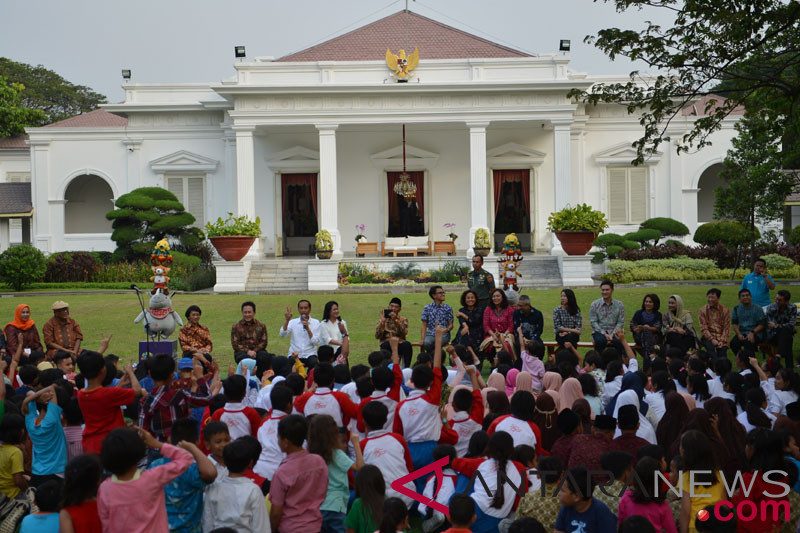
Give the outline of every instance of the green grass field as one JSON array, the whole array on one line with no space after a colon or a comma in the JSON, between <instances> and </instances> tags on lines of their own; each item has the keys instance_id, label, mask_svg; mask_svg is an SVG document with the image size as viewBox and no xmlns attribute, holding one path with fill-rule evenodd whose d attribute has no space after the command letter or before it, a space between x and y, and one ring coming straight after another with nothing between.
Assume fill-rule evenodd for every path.
<instances>
[{"instance_id":1,"label":"green grass field","mask_svg":"<svg viewBox=\"0 0 800 533\"><path fill-rule=\"evenodd\" d=\"M269 332L269 352L286 355L289 340L278 337L279 328L283 324L286 307L290 306L295 317L297 300L306 296L313 304L312 315L320 319L325 302L332 300L338 301L343 318L348 322L351 341L351 364L366 362L366 355L376 348L374 329L381 313L393 295L388 294L318 294L308 297L304 294L251 296L239 295L177 294L172 303L181 316L189 305L196 304L204 310L201 322L209 328L215 344L214 354L224 362L233 361L229 338L231 325L240 319L240 306L243 301L252 300L257 304L256 318L267 324ZM140 311L135 294L99 294L48 296L32 293L30 296L0 297L0 317L3 325L13 319L14 308L21 303L29 304L40 331L45 321L51 316L50 306L56 299L65 299L70 305L71 314L81 325L85 338L83 346L92 349L98 348L102 334L114 333L109 352L119 355L125 361L136 359L138 341L144 340L143 327L132 323ZM709 286L675 286L617 289L614 296L626 305L628 320L638 308L645 294L654 292L661 298L663 312L670 294L680 294L697 321L696 311L705 303L705 293ZM543 312L545 323L543 340L553 340L552 309L559 304L560 289L522 291L531 296L534 306ZM419 319L423 306L431 301L426 293L397 295L403 300L403 313L410 321L409 341L418 341L420 333ZM584 319L582 341L591 341L588 313L590 302L599 297L599 288L575 290ZM733 307L737 301L737 286L724 286L722 290L722 304ZM446 301L457 310L459 304L460 292L449 289ZM789 288L779 285L776 289ZM177 339L177 332L171 337Z\"/></svg>"}]
</instances>

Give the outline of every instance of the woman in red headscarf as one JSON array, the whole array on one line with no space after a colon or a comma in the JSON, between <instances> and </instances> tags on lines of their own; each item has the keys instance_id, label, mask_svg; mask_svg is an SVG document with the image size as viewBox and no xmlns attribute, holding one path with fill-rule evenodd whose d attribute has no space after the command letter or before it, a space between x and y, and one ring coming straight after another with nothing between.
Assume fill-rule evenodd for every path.
<instances>
[{"instance_id":1,"label":"woman in red headscarf","mask_svg":"<svg viewBox=\"0 0 800 533\"><path fill-rule=\"evenodd\" d=\"M7 342L7 352L12 355L16 353L19 342L19 335L22 334L22 350L30 349L30 352L42 350L42 346L37 328L34 321L30 317L31 313L29 305L21 304L16 307L14 315L14 320L5 326L4 331Z\"/></svg>"}]
</instances>

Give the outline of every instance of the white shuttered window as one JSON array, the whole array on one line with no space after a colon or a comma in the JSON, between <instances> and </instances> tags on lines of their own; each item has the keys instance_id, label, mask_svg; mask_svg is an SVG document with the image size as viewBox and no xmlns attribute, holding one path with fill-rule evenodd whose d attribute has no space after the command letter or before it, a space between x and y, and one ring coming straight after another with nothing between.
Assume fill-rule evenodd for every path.
<instances>
[{"instance_id":1,"label":"white shuttered window","mask_svg":"<svg viewBox=\"0 0 800 533\"><path fill-rule=\"evenodd\" d=\"M647 167L628 167L624 168L610 167L607 170L608 186L608 215L610 224L639 224L647 218Z\"/></svg>"},{"instance_id":2,"label":"white shuttered window","mask_svg":"<svg viewBox=\"0 0 800 533\"><path fill-rule=\"evenodd\" d=\"M204 195L205 176L166 176L166 188L176 196L179 201L183 204L186 210L194 216L196 220L193 226L203 228L206 222L205 211L205 193Z\"/></svg>"}]
</instances>

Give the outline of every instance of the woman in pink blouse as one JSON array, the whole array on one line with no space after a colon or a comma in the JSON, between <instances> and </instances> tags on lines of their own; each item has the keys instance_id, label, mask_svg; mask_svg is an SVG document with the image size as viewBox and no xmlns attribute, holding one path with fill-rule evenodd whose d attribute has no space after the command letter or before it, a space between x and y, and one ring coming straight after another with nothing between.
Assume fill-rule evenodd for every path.
<instances>
[{"instance_id":1,"label":"woman in pink blouse","mask_svg":"<svg viewBox=\"0 0 800 533\"><path fill-rule=\"evenodd\" d=\"M505 350L515 356L513 332L513 309L508 303L505 293L500 289L496 288L491 292L490 301L484 312L483 319L484 339L480 347L481 352L486 352Z\"/></svg>"}]
</instances>

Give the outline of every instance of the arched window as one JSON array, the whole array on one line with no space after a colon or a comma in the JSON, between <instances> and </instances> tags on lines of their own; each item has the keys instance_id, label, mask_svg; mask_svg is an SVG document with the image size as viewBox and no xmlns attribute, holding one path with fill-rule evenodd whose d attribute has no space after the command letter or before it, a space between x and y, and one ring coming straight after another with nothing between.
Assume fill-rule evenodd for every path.
<instances>
[{"instance_id":1,"label":"arched window","mask_svg":"<svg viewBox=\"0 0 800 533\"><path fill-rule=\"evenodd\" d=\"M697 205L698 223L704 223L713 221L714 207L716 197L715 192L717 187L724 187L726 184L719 174L724 169L724 165L718 163L709 167L702 173L698 183Z\"/></svg>"},{"instance_id":2,"label":"arched window","mask_svg":"<svg viewBox=\"0 0 800 533\"><path fill-rule=\"evenodd\" d=\"M107 182L102 178L96 175L81 175L73 179L69 184L65 192L65 234L95 233L112 233L111 222L105 218L105 214L113 208L113 191Z\"/></svg>"}]
</instances>

